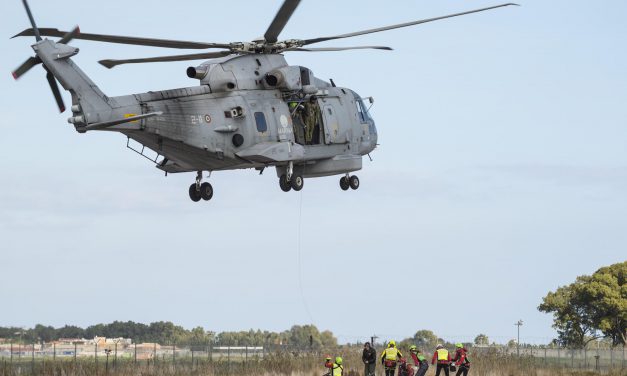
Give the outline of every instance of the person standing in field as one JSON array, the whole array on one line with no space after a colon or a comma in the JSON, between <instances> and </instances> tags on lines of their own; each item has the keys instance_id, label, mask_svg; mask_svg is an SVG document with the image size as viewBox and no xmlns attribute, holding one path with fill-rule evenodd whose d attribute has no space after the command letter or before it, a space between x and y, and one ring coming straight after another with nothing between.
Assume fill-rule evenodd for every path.
<instances>
[{"instance_id":1,"label":"person standing in field","mask_svg":"<svg viewBox=\"0 0 627 376\"><path fill-rule=\"evenodd\" d=\"M467 376L469 371L470 365L470 361L468 357L467 350L461 343L456 343L456 352L453 359L452 359L455 363L458 368L456 376L461 376L459 375Z\"/></svg>"},{"instance_id":2,"label":"person standing in field","mask_svg":"<svg viewBox=\"0 0 627 376\"><path fill-rule=\"evenodd\" d=\"M332 371L332 375L330 376L343 376L343 361L342 357L337 356L335 359L335 363L333 365Z\"/></svg>"},{"instance_id":3,"label":"person standing in field","mask_svg":"<svg viewBox=\"0 0 627 376\"><path fill-rule=\"evenodd\" d=\"M365 376L375 376L376 358L376 351L369 342L365 342L362 354L362 360L364 364L365 368L364 373Z\"/></svg>"},{"instance_id":4,"label":"person standing in field","mask_svg":"<svg viewBox=\"0 0 627 376\"><path fill-rule=\"evenodd\" d=\"M414 344L410 348L410 353L414 363L416 367L416 376L424 376L429 368L429 365L427 360L422 353Z\"/></svg>"},{"instance_id":5,"label":"person standing in field","mask_svg":"<svg viewBox=\"0 0 627 376\"><path fill-rule=\"evenodd\" d=\"M446 349L440 344L438 344L432 358L432 365L436 363L436 359L437 361L436 376L440 375L441 370L444 370L445 376L449 376L449 366L451 359L450 354L447 349Z\"/></svg>"},{"instance_id":6,"label":"person standing in field","mask_svg":"<svg viewBox=\"0 0 627 376\"><path fill-rule=\"evenodd\" d=\"M382 352L381 357L381 361L384 366L385 370L385 376L394 376L397 362L397 359L401 358L402 354L396 347L395 341L391 340L388 344L387 348Z\"/></svg>"}]
</instances>

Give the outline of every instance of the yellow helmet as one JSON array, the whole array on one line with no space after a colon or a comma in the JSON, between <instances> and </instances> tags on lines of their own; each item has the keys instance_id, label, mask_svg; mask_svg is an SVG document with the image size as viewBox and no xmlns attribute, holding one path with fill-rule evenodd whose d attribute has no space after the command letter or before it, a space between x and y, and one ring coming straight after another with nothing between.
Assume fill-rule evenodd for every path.
<instances>
[{"instance_id":1,"label":"yellow helmet","mask_svg":"<svg viewBox=\"0 0 627 376\"><path fill-rule=\"evenodd\" d=\"M338 365L342 365L343 361L342 357L338 356L335 359L335 363Z\"/></svg>"},{"instance_id":2,"label":"yellow helmet","mask_svg":"<svg viewBox=\"0 0 627 376\"><path fill-rule=\"evenodd\" d=\"M396 345L396 344L394 340L390 340L388 344L388 347L395 347Z\"/></svg>"}]
</instances>

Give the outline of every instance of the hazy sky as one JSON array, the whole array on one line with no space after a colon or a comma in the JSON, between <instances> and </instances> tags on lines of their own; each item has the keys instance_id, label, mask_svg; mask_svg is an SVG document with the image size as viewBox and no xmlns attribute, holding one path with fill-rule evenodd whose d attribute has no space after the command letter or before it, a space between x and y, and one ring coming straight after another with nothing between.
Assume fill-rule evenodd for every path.
<instances>
[{"instance_id":1,"label":"hazy sky","mask_svg":"<svg viewBox=\"0 0 627 376\"><path fill-rule=\"evenodd\" d=\"M450 340L470 340L480 332L501 343L515 337L517 319L523 319L522 341L546 344L554 335L549 316L536 311L545 293L599 267L627 259L627 30L625 1L523 1L520 8L510 7L450 20L323 44L319 46L388 45L395 51L358 51L327 53L289 53L290 64L309 66L317 76L376 99L371 111L376 121L381 145L364 164L359 191L341 192L337 177L306 180L303 192L282 193L273 169L260 176L254 171L218 172L211 177L215 192L212 202L193 203L186 192L195 174L164 175L146 160L127 150L123 135L100 132L78 134L66 121L68 113L59 115L40 66L15 82L9 73L32 54L33 38L8 38L29 25L20 0L2 1L0 80L0 171L0 325L85 325L116 320L152 321L169 320L186 327L201 326L211 330L284 329L309 322L338 334L342 341L364 340L372 334L399 340L425 327ZM215 42L248 41L263 34L281 1L120 1L30 0L38 26L68 30L78 23L84 32ZM493 5L496 1L303 1L280 37L305 38L338 34ZM110 96L197 85L184 74L189 62L130 65L107 70L96 63L101 59L176 54L187 51L75 41L70 43L82 50L73 60Z\"/></svg>"}]
</instances>

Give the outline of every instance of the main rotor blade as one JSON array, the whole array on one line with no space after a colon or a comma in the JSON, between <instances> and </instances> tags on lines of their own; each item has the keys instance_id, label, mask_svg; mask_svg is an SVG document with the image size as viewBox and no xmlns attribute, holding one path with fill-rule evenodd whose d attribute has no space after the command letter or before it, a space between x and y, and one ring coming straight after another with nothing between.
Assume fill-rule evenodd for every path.
<instances>
[{"instance_id":1,"label":"main rotor blade","mask_svg":"<svg viewBox=\"0 0 627 376\"><path fill-rule=\"evenodd\" d=\"M33 67L42 62L39 58L40 57L30 57L14 71L12 73L13 76L16 80Z\"/></svg>"},{"instance_id":2,"label":"main rotor blade","mask_svg":"<svg viewBox=\"0 0 627 376\"><path fill-rule=\"evenodd\" d=\"M73 38L77 39L112 43L125 44L158 47L186 49L228 48L232 47L228 44L195 42L137 37L97 34L85 33L81 33ZM40 28L39 33L44 36L63 37L69 33L66 31L61 31L55 28ZM22 36L31 36L35 34L33 28L22 31L11 38Z\"/></svg>"},{"instance_id":3,"label":"main rotor blade","mask_svg":"<svg viewBox=\"0 0 627 376\"><path fill-rule=\"evenodd\" d=\"M37 41L41 41L42 39L37 27L33 16L29 6L27 0L22 0L24 6L27 13L27 15L31 24L33 32L33 34L36 38Z\"/></svg>"},{"instance_id":4,"label":"main rotor blade","mask_svg":"<svg viewBox=\"0 0 627 376\"><path fill-rule=\"evenodd\" d=\"M143 58L132 59L114 60L110 59L104 60L100 60L99 63L104 66L108 68L112 68L118 65L127 64L141 63L156 62L163 62L182 61L204 59L208 59L226 56L233 53L230 51L217 51L219 52L214 52L194 54L178 55Z\"/></svg>"},{"instance_id":5,"label":"main rotor blade","mask_svg":"<svg viewBox=\"0 0 627 376\"><path fill-rule=\"evenodd\" d=\"M303 40L303 45L307 45L321 42L331 40L347 38L362 35L395 29L416 25L459 16L471 14L508 6L518 6L520 4L510 3L484 8L463 12L449 15L426 19L409 22L361 31L344 34L333 36L316 38Z\"/></svg>"},{"instance_id":6,"label":"main rotor blade","mask_svg":"<svg viewBox=\"0 0 627 376\"><path fill-rule=\"evenodd\" d=\"M264 36L265 41L269 43L273 43L277 42L279 35L291 17L293 13L299 4L301 0L285 0L278 12L265 33Z\"/></svg>"},{"instance_id":7,"label":"main rotor blade","mask_svg":"<svg viewBox=\"0 0 627 376\"><path fill-rule=\"evenodd\" d=\"M340 47L310 48L289 48L283 51L294 51L315 52L338 51L365 49L391 50L393 50L392 48L385 46L357 46L355 47Z\"/></svg>"},{"instance_id":8,"label":"main rotor blade","mask_svg":"<svg viewBox=\"0 0 627 376\"><path fill-rule=\"evenodd\" d=\"M80 34L80 30L79 26L76 26L73 30L65 34L57 43L64 44L66 44L76 37Z\"/></svg>"},{"instance_id":9,"label":"main rotor blade","mask_svg":"<svg viewBox=\"0 0 627 376\"><path fill-rule=\"evenodd\" d=\"M65 107L59 88L55 78L51 72L46 68L47 74L46 73L46 78L49 84L54 96L56 102L59 109L61 113L65 111Z\"/></svg>"}]
</instances>

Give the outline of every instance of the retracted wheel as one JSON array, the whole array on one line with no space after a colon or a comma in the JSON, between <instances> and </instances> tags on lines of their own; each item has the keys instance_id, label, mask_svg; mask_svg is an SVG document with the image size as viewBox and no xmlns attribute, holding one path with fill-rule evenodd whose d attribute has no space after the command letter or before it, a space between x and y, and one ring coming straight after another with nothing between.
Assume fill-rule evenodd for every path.
<instances>
[{"instance_id":1,"label":"retracted wheel","mask_svg":"<svg viewBox=\"0 0 627 376\"><path fill-rule=\"evenodd\" d=\"M299 191L303 188L304 184L304 180L302 176L298 175L293 175L290 182L292 189L296 190L294 191Z\"/></svg>"},{"instance_id":2,"label":"retracted wheel","mask_svg":"<svg viewBox=\"0 0 627 376\"><path fill-rule=\"evenodd\" d=\"M203 200L207 201L211 199L213 195L213 189L211 184L207 182L205 182L200 185L200 193L199 191L200 196Z\"/></svg>"},{"instance_id":3,"label":"retracted wheel","mask_svg":"<svg viewBox=\"0 0 627 376\"><path fill-rule=\"evenodd\" d=\"M189 188L189 195L192 201L196 202L200 201L201 197L201 195L198 189L197 190L197 186L194 182Z\"/></svg>"},{"instance_id":4,"label":"retracted wheel","mask_svg":"<svg viewBox=\"0 0 627 376\"><path fill-rule=\"evenodd\" d=\"M346 176L343 176L340 180L339 182L341 189L345 191L349 189L350 185L349 180Z\"/></svg>"},{"instance_id":5,"label":"retracted wheel","mask_svg":"<svg viewBox=\"0 0 627 376\"><path fill-rule=\"evenodd\" d=\"M285 192L289 192L292 188L290 183L287 179L287 176L284 174L280 176L279 181L280 188Z\"/></svg>"},{"instance_id":6,"label":"retracted wheel","mask_svg":"<svg viewBox=\"0 0 627 376\"><path fill-rule=\"evenodd\" d=\"M359 179L358 177L353 175L348 179L349 181L350 188L352 188L354 190L358 189L360 184Z\"/></svg>"}]
</instances>

